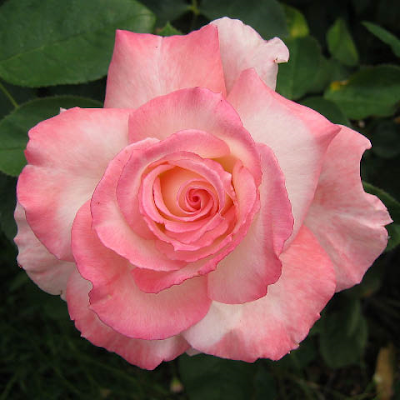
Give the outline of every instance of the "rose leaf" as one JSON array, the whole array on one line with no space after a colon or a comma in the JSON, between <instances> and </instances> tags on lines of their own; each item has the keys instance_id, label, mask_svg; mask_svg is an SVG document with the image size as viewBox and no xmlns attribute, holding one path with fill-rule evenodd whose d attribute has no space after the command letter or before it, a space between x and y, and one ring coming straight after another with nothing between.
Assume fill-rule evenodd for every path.
<instances>
[{"instance_id":1,"label":"rose leaf","mask_svg":"<svg viewBox=\"0 0 400 400\"><path fill-rule=\"evenodd\" d=\"M88 82L106 75L113 48L116 28L142 32L152 32L155 18L152 12L134 0L92 0L88 1L74 0L63 1L53 0L49 1L35 0L9 0L0 7L0 77L10 83L21 86L35 87Z\"/></svg>"}]
</instances>

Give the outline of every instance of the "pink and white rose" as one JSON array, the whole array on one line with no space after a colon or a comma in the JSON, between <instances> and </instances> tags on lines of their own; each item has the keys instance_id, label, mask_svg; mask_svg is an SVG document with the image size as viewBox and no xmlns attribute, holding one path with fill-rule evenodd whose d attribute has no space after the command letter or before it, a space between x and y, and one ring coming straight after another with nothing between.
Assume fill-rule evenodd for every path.
<instances>
[{"instance_id":1,"label":"pink and white rose","mask_svg":"<svg viewBox=\"0 0 400 400\"><path fill-rule=\"evenodd\" d=\"M253 29L236 20L222 18L189 35L164 38L118 30L108 78L104 109L71 109L32 128L26 152L27 164L19 179L17 208L19 263L40 288L52 294L60 294L68 302L69 314L84 337L95 344L117 353L133 364L150 369L189 350L251 362L261 357L277 360L299 345L334 292L355 285L387 244L386 224L392 222L382 202L362 190L359 168L362 153L371 146L366 138L347 127L334 125L315 111L286 99L275 92L277 64L288 60L288 50L280 38L264 41Z\"/></svg>"}]
</instances>

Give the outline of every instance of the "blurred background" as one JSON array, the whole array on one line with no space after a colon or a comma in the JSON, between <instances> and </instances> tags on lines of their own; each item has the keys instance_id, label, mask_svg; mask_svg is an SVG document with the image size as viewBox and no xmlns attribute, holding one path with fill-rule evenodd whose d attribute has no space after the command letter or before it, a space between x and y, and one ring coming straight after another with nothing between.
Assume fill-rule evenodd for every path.
<instances>
[{"instance_id":1,"label":"blurred background","mask_svg":"<svg viewBox=\"0 0 400 400\"><path fill-rule=\"evenodd\" d=\"M35 399L123 399L255 400L268 399L358 399L400 399L400 260L398 246L400 239L400 162L400 4L398 0L219 0L186 1L181 0L77 0L0 0L0 358L0 400ZM60 107L101 107L104 99L105 79L117 28L168 35L187 33L225 15L242 20L253 27L266 39L276 36L282 37L292 54L289 63L280 66L277 89L282 95L315 109L334 122L349 126L368 137L374 146L363 157L362 174L366 190L379 196L389 209L394 223L389 226L390 240L387 250L370 269L360 285L337 294L330 302L308 337L298 349L277 362L262 360L249 364L201 355L190 357L185 355L150 372L132 366L116 355L95 347L82 338L69 318L65 303L57 297L41 292L16 265L16 249L13 242L16 230L13 218L16 179L25 163L23 153L27 140L27 131L39 121L57 114Z\"/></svg>"}]
</instances>

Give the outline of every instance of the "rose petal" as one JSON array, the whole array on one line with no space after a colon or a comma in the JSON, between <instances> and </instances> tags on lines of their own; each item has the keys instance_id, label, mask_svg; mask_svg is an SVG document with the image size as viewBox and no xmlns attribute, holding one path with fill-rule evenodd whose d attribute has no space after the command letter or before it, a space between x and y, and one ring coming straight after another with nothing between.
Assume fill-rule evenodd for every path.
<instances>
[{"instance_id":1,"label":"rose petal","mask_svg":"<svg viewBox=\"0 0 400 400\"><path fill-rule=\"evenodd\" d=\"M165 200L169 205L169 209L176 214L177 220L184 212L180 209L178 198L180 185L188 178L188 173L192 173L210 183L218 195L218 210L210 221L206 221L193 233L186 232L182 234L176 233L171 234L166 230L168 223L160 229L158 224L163 223L165 219L160 214L156 207L153 195L153 185L149 184L147 178L154 172L158 173L158 168L156 168L143 178L139 192L139 208L150 229L156 237L165 242L171 243L175 250L196 250L210 244L228 228L229 224L223 216L228 194L235 197L231 183L231 175L222 169L218 163L209 159L203 159L195 154L179 152L163 158L163 162L180 168L172 172L166 172L162 179L162 190ZM136 171L141 170L136 166L142 162L143 156L129 159L120 180L130 181ZM125 200L134 197L135 190L130 192L130 196L125 194L120 200ZM167 143L172 140L166 139L163 143L167 148L171 147ZM183 240L179 240L180 236L186 236ZM215 229L211 231L215 225L220 225ZM126 207L133 202L127 202ZM154 180L150 179L150 183Z\"/></svg>"},{"instance_id":2,"label":"rose petal","mask_svg":"<svg viewBox=\"0 0 400 400\"><path fill-rule=\"evenodd\" d=\"M182 186L195 179L201 179L205 186L207 183L211 188L213 195L217 194L219 200L217 206L221 211L224 208L226 201L225 197L227 192L232 195L231 179L231 175L222 169L218 163L208 159L203 159L196 154L185 152L176 152L161 158L160 165L150 165L149 168L154 168L142 180L139 196L142 200L140 203L147 215L152 218L155 222L163 223L165 220L156 206L156 200L153 192L157 176L164 172L159 189L163 199L161 205L167 216L175 217L171 220L180 221L189 221L193 219L193 213L181 208L178 197ZM134 172L143 170L143 157L147 157L144 153L136 155L129 160L121 176L117 194L120 198L121 208L126 209L129 204L128 199L134 197L134 193L137 193L136 186L131 184L133 180ZM160 153L169 148L172 141L167 139L164 145L158 146ZM133 218L127 215L127 220ZM168 173L173 167L177 167ZM197 189L200 186L195 185Z\"/></svg>"},{"instance_id":3,"label":"rose petal","mask_svg":"<svg viewBox=\"0 0 400 400\"><path fill-rule=\"evenodd\" d=\"M119 177L117 184L116 193L120 209L127 222L136 233L145 238L150 238L148 225L144 224L142 215L139 208L140 203L138 194L142 184L142 176L148 167L157 167L154 163L160 161L162 164L168 161L175 162L182 158L197 160L199 163L202 157L216 158L229 154L229 149L225 143L212 135L202 131L187 130L177 132L161 142L156 143L156 139L152 139L154 143L152 146L143 146L140 150L132 145L132 154L120 173L113 173L113 176ZM149 213L156 222L163 222L151 195L151 201L148 202L147 213ZM110 190L107 189L103 192L106 197L110 197ZM107 204L100 200L99 208L104 208ZM99 192L99 197L101 189L97 189L95 193ZM223 192L223 184L219 190ZM214 176L219 174L215 171ZM112 176L109 174L111 183ZM174 202L173 198L169 203ZM192 152L196 154L188 154Z\"/></svg>"},{"instance_id":4,"label":"rose petal","mask_svg":"<svg viewBox=\"0 0 400 400\"><path fill-rule=\"evenodd\" d=\"M180 209L184 215L184 216L177 217L169 211L165 204L161 189L161 184L159 179L156 179L154 183L154 201L158 210L166 216L163 222L169 231L178 232L184 232L197 229L203 224L205 220L210 219L214 216L219 206L217 196L211 184L202 179L192 179L178 189L178 202L180 206L181 201L185 203L186 209L181 206ZM203 195L201 207L197 210L190 211L189 209L190 205L187 204L186 194L184 192L188 187L195 188L195 190L202 190L208 193ZM181 200L183 196L185 200Z\"/></svg>"},{"instance_id":5,"label":"rose petal","mask_svg":"<svg viewBox=\"0 0 400 400\"><path fill-rule=\"evenodd\" d=\"M259 145L263 175L263 181L260 188L261 205L259 214L254 219L248 232L236 249L220 262L215 270L208 275L208 290L210 298L221 303L235 304L253 301L266 295L267 291L267 286L276 282L281 275L281 262L278 257L281 253L284 244L292 232L293 222L291 207L286 190L284 177L271 150L266 145ZM248 180L242 175L238 180L238 188L242 190L242 185Z\"/></svg>"},{"instance_id":6,"label":"rose petal","mask_svg":"<svg viewBox=\"0 0 400 400\"><path fill-rule=\"evenodd\" d=\"M226 145L220 140L203 132L186 131L177 133L167 140L159 143L156 139L148 139L133 144L125 148L115 159L110 162L107 170L94 192L91 205L93 216L93 226L103 244L112 249L138 267L160 270L173 270L181 268L185 263L169 259L158 251L153 240L146 240L155 237L149 235L149 231L138 210L137 194L140 186L141 174L149 164L172 152L182 150L194 150L201 155L219 156L227 151ZM128 161L130 157L141 162L139 166L135 164L134 169L130 171ZM117 184L119 189L117 202ZM126 165L126 171L122 172Z\"/></svg>"},{"instance_id":7,"label":"rose petal","mask_svg":"<svg viewBox=\"0 0 400 400\"><path fill-rule=\"evenodd\" d=\"M314 195L325 154L330 143L339 131L339 127L331 123L321 115L314 111L284 98L272 90L262 82L254 70L246 70L241 75L229 95L228 100L234 107L239 114L245 127L249 131L256 142L263 143L271 148L276 157L285 177L287 190L292 207L294 222L293 233L286 246L294 239L303 222Z\"/></svg>"},{"instance_id":8,"label":"rose petal","mask_svg":"<svg viewBox=\"0 0 400 400\"><path fill-rule=\"evenodd\" d=\"M242 23L240 20L236 20L225 17L214 21L210 24L217 26L222 63L224 71L226 89L229 94L236 80L245 69L254 68L262 80L271 88L275 90L278 67L278 63L287 62L289 58L289 52L282 40L276 37L270 40L266 41L251 27Z\"/></svg>"},{"instance_id":9,"label":"rose petal","mask_svg":"<svg viewBox=\"0 0 400 400\"><path fill-rule=\"evenodd\" d=\"M170 260L158 251L153 240L144 238L136 233L127 222L122 213L118 205L116 192L118 181L123 169L133 152L138 151L144 151L153 145L157 143L157 139L148 139L128 146L111 161L104 175L93 194L91 204L91 209L93 217L93 226L99 238L104 245L130 261L133 265L145 268L160 270L173 270L178 269L186 264L178 261ZM140 218L135 221L135 229L142 228L146 233L148 229L147 224ZM133 202L137 196L137 192L131 198Z\"/></svg>"},{"instance_id":10,"label":"rose petal","mask_svg":"<svg viewBox=\"0 0 400 400\"><path fill-rule=\"evenodd\" d=\"M15 242L18 247L19 254L17 259L18 263L27 273L30 278L43 290L51 294L63 296L65 294L68 280L70 275L76 268L75 264L71 262L60 261L45 248L36 237L30 228L26 220L25 213L21 205L18 202L15 212L15 218L18 228L18 233L15 238Z\"/></svg>"},{"instance_id":11,"label":"rose petal","mask_svg":"<svg viewBox=\"0 0 400 400\"><path fill-rule=\"evenodd\" d=\"M187 350L189 346L185 340L179 335L163 340L150 340L132 339L117 332L108 326L104 324L90 308L88 293L91 288L91 284L82 278L76 270L72 275L68 283L67 296L68 307L71 319L75 321L76 328L83 334L81 335L97 346L103 347L108 350L117 353L130 363L146 369L152 370L156 367L163 361L169 361L175 358Z\"/></svg>"},{"instance_id":12,"label":"rose petal","mask_svg":"<svg viewBox=\"0 0 400 400\"><path fill-rule=\"evenodd\" d=\"M220 357L253 362L258 358L280 359L291 350L297 348L300 341L305 338L314 322L319 318L319 313L333 295L335 288L335 276L331 261L316 239L308 229L303 227L290 247L281 257L283 265L281 278L274 284L269 286L267 296L253 302L237 305L232 305L213 302L209 312L199 323L182 334L192 347L202 352Z\"/></svg>"},{"instance_id":13,"label":"rose petal","mask_svg":"<svg viewBox=\"0 0 400 400\"><path fill-rule=\"evenodd\" d=\"M25 154L29 164L24 169L19 178L17 189L18 200L25 210L28 222L34 233L50 252L60 259L73 262L70 246L70 235L72 223L77 211L91 196L94 189L104 172L109 161L123 148L127 145L128 110L101 109L83 109L75 108L65 111L57 116L40 123L30 130L29 134L30 138Z\"/></svg>"},{"instance_id":14,"label":"rose petal","mask_svg":"<svg viewBox=\"0 0 400 400\"><path fill-rule=\"evenodd\" d=\"M92 283L93 287L89 295L91 308L104 323L123 335L134 338L150 340L157 339L164 339L178 334L203 318L210 306L210 301L207 296L206 280L202 277L189 280L182 284L156 294L141 292L132 278L131 271L133 267L128 261L104 246L98 238L95 231L91 228L92 222L89 201L80 210L75 219L72 230L72 245L74 257L80 274Z\"/></svg>"},{"instance_id":15,"label":"rose petal","mask_svg":"<svg viewBox=\"0 0 400 400\"><path fill-rule=\"evenodd\" d=\"M158 241L157 246L158 250L163 253L172 260L179 260L183 262L190 263L202 260L210 260L218 255L218 262L237 246L233 244L235 237L232 231L235 225L241 226L245 224L243 220L240 224L236 224L235 208L231 208L223 217L225 221L229 224L228 227L224 224L222 232L232 232L227 235L222 235L222 237L207 246L200 246L193 248L188 248L176 251L172 245L164 241ZM206 263L199 272L203 274L207 273L215 269L216 261L211 261L211 263ZM222 256L221 250L225 254Z\"/></svg>"},{"instance_id":16,"label":"rose petal","mask_svg":"<svg viewBox=\"0 0 400 400\"><path fill-rule=\"evenodd\" d=\"M339 134L330 145L324 162L314 199L306 219L305 223L314 233L333 261L336 270L337 290L342 290L359 283L366 271L377 257L381 254L387 245L388 235L384 226L392 222L386 208L378 198L364 192L360 177L360 160L365 150L371 147L369 140L356 132L346 127L342 127Z\"/></svg>"},{"instance_id":17,"label":"rose petal","mask_svg":"<svg viewBox=\"0 0 400 400\"><path fill-rule=\"evenodd\" d=\"M234 182L238 187L237 191L238 199L237 209L233 208L229 212L237 214L230 229L230 233L225 237L210 246L191 253L187 251L175 251L167 246L163 243L159 243L159 248L169 254L170 257L175 257L192 258L191 263L179 270L169 272L144 270L139 268L133 271L134 280L142 290L148 292L158 292L173 285L177 285L194 276L205 275L213 271L226 256L231 252L236 249L239 244L246 236L255 214L259 211L259 201L257 189L249 172L238 163L234 171ZM238 183L246 182L246 185L240 184L239 186ZM164 244L162 248L160 244Z\"/></svg>"},{"instance_id":18,"label":"rose petal","mask_svg":"<svg viewBox=\"0 0 400 400\"><path fill-rule=\"evenodd\" d=\"M203 275L199 272L204 263L203 259L202 261L191 263L181 269L173 271L160 271L138 268L132 269L132 275L137 285L142 291L150 293L157 293L174 285L179 285L188 279Z\"/></svg>"},{"instance_id":19,"label":"rose petal","mask_svg":"<svg viewBox=\"0 0 400 400\"><path fill-rule=\"evenodd\" d=\"M148 34L142 34L126 31L117 31L113 57L109 68L106 93L105 107L126 108L136 108L156 97L179 89L195 87L204 87L216 92L225 93L224 78L219 50L218 33L215 26L209 25L199 30L183 36L161 37Z\"/></svg>"},{"instance_id":20,"label":"rose petal","mask_svg":"<svg viewBox=\"0 0 400 400\"><path fill-rule=\"evenodd\" d=\"M261 181L261 173L259 163L259 158L254 141L250 135L244 128L241 120L236 112L223 96L202 88L193 88L176 91L165 96L161 96L150 101L132 113L129 123L130 141L133 142L150 137L163 140L179 131L191 129L207 132L220 139L229 146L231 156L241 160L245 167L249 169L258 185ZM197 146L200 150L204 144L199 137L194 143L198 143ZM195 154L201 154L192 149Z\"/></svg>"}]
</instances>

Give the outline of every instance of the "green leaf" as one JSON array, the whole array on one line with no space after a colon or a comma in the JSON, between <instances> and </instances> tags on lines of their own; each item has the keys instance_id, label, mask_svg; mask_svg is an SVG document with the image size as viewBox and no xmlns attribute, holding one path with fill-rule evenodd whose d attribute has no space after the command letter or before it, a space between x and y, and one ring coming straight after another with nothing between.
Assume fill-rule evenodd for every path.
<instances>
[{"instance_id":1,"label":"green leaf","mask_svg":"<svg viewBox=\"0 0 400 400\"><path fill-rule=\"evenodd\" d=\"M63 1L53 0L10 0L0 7L0 77L13 84L32 87L88 82L99 78L105 75L111 58L116 29L123 29L141 32L152 32L155 16L136 0L92 0L88 1L74 0Z\"/></svg>"},{"instance_id":2,"label":"green leaf","mask_svg":"<svg viewBox=\"0 0 400 400\"><path fill-rule=\"evenodd\" d=\"M315 339L309 336L305 340L301 342L298 349L292 351L288 354L283 357L279 362L279 366L285 369L292 369L299 371L304 369L317 357L318 353L316 347L314 343Z\"/></svg>"},{"instance_id":3,"label":"green leaf","mask_svg":"<svg viewBox=\"0 0 400 400\"><path fill-rule=\"evenodd\" d=\"M325 90L332 80L333 69L331 64L331 60L326 59L321 53L319 63L319 67L312 84L308 91L308 92L313 93L319 93Z\"/></svg>"},{"instance_id":4,"label":"green leaf","mask_svg":"<svg viewBox=\"0 0 400 400\"><path fill-rule=\"evenodd\" d=\"M343 19L339 18L335 22L332 26L327 33L327 40L328 48L333 57L337 59L345 65L350 66L354 66L358 64L359 58L358 53L353 40L351 36Z\"/></svg>"},{"instance_id":5,"label":"green leaf","mask_svg":"<svg viewBox=\"0 0 400 400\"><path fill-rule=\"evenodd\" d=\"M371 135L370 137L373 145L371 150L380 157L388 159L393 158L400 155L400 124L395 122L391 120L378 120L374 125L371 131Z\"/></svg>"},{"instance_id":6,"label":"green leaf","mask_svg":"<svg viewBox=\"0 0 400 400\"><path fill-rule=\"evenodd\" d=\"M59 85L50 87L46 89L47 96L75 96L93 99L99 101L103 103L104 99L104 95L106 90L106 79L102 79L83 84L69 85Z\"/></svg>"},{"instance_id":7,"label":"green leaf","mask_svg":"<svg viewBox=\"0 0 400 400\"><path fill-rule=\"evenodd\" d=\"M350 77L348 81L340 82L333 82L324 94L325 98L334 102L339 105L349 119L362 119L371 116L387 116L393 114L400 99L400 67L393 65L382 65L380 66L364 68Z\"/></svg>"},{"instance_id":8,"label":"green leaf","mask_svg":"<svg viewBox=\"0 0 400 400\"><path fill-rule=\"evenodd\" d=\"M39 122L59 114L61 108L71 108L76 106L83 107L101 107L102 104L94 100L70 96L62 96L58 97L52 97L37 99L23 104L10 114L0 121L0 171L12 176L18 176L26 163L23 151L25 149L28 139L28 131Z\"/></svg>"},{"instance_id":9,"label":"green leaf","mask_svg":"<svg viewBox=\"0 0 400 400\"><path fill-rule=\"evenodd\" d=\"M190 5L184 0L141 0L141 3L154 12L157 18L157 27L164 26L168 22L175 20L190 10Z\"/></svg>"},{"instance_id":10,"label":"green leaf","mask_svg":"<svg viewBox=\"0 0 400 400\"><path fill-rule=\"evenodd\" d=\"M211 20L226 16L233 18L238 18L255 29L264 39L269 39L275 36L286 37L288 32L285 15L282 6L275 0L265 0L261 2L258 0L248 0L244 2L241 0L222 0L218 1L210 0L203 0L201 3L200 12Z\"/></svg>"},{"instance_id":11,"label":"green leaf","mask_svg":"<svg viewBox=\"0 0 400 400\"><path fill-rule=\"evenodd\" d=\"M16 202L15 194L16 190L16 179L5 175L0 172L0 227L3 232L8 239L13 240L17 232L16 225L14 218L14 213Z\"/></svg>"},{"instance_id":12,"label":"green leaf","mask_svg":"<svg viewBox=\"0 0 400 400\"><path fill-rule=\"evenodd\" d=\"M157 35L166 37L169 36L178 35L182 35L182 32L181 32L174 27L168 22L163 28L156 31Z\"/></svg>"},{"instance_id":13,"label":"green leaf","mask_svg":"<svg viewBox=\"0 0 400 400\"><path fill-rule=\"evenodd\" d=\"M371 296L375 294L382 286L384 277L385 267L384 263L380 260L376 260L371 268L368 269L361 282L361 283L343 292L343 296L344 295L355 298L366 298Z\"/></svg>"},{"instance_id":14,"label":"green leaf","mask_svg":"<svg viewBox=\"0 0 400 400\"><path fill-rule=\"evenodd\" d=\"M304 105L313 109L323 115L332 122L336 124L340 124L350 126L350 122L339 107L333 102L325 99L319 96L314 96L312 97L308 97L300 103Z\"/></svg>"},{"instance_id":15,"label":"green leaf","mask_svg":"<svg viewBox=\"0 0 400 400\"><path fill-rule=\"evenodd\" d=\"M395 223L393 223L388 226L387 227L389 238L388 244L386 250L387 251L393 250L395 248L400 245L400 225Z\"/></svg>"},{"instance_id":16,"label":"green leaf","mask_svg":"<svg viewBox=\"0 0 400 400\"><path fill-rule=\"evenodd\" d=\"M328 59L321 55L320 60L320 66L312 86L309 91L311 93L320 93L324 91L332 81L343 80L348 79L351 73L349 70L349 67L344 66L344 65L334 58Z\"/></svg>"},{"instance_id":17,"label":"green leaf","mask_svg":"<svg viewBox=\"0 0 400 400\"><path fill-rule=\"evenodd\" d=\"M321 321L320 342L320 351L324 360L329 367L334 369L344 367L355 363L359 361L365 348L367 342L368 330L366 321L361 312L360 300L349 298L341 309L330 314L326 314Z\"/></svg>"},{"instance_id":18,"label":"green leaf","mask_svg":"<svg viewBox=\"0 0 400 400\"><path fill-rule=\"evenodd\" d=\"M284 11L286 16L286 20L289 32L290 37L294 38L307 36L309 33L309 28L306 20L304 16L300 11L293 7L283 4Z\"/></svg>"},{"instance_id":19,"label":"green leaf","mask_svg":"<svg viewBox=\"0 0 400 400\"><path fill-rule=\"evenodd\" d=\"M279 69L277 85L277 91L285 97L291 99L297 99L303 96L310 91L313 86L321 65L322 59L320 46L315 38L309 36L305 37L290 38L285 41L290 53L290 58L288 62L280 65Z\"/></svg>"},{"instance_id":20,"label":"green leaf","mask_svg":"<svg viewBox=\"0 0 400 400\"><path fill-rule=\"evenodd\" d=\"M370 22L365 21L361 23L374 35L378 38L385 43L390 46L394 54L398 57L400 57L400 39L398 38L393 34L380 26Z\"/></svg>"},{"instance_id":21,"label":"green leaf","mask_svg":"<svg viewBox=\"0 0 400 400\"><path fill-rule=\"evenodd\" d=\"M179 367L182 381L187 392L190 400L247 400L252 397L248 394L252 391L254 377L257 371L256 365L237 361L228 360L201 354L190 357L186 355L181 356L179 360Z\"/></svg>"},{"instance_id":22,"label":"green leaf","mask_svg":"<svg viewBox=\"0 0 400 400\"><path fill-rule=\"evenodd\" d=\"M276 399L277 393L275 381L272 376L264 365L258 362L257 366L257 370L256 374L254 378L254 393L251 399L254 400L263 400L272 399L270 400ZM249 400L250 396L247 397Z\"/></svg>"},{"instance_id":23,"label":"green leaf","mask_svg":"<svg viewBox=\"0 0 400 400\"><path fill-rule=\"evenodd\" d=\"M10 113L15 107L15 103L19 104L25 102L34 98L35 94L33 89L18 87L4 82L0 82L0 118L1 118Z\"/></svg>"}]
</instances>

